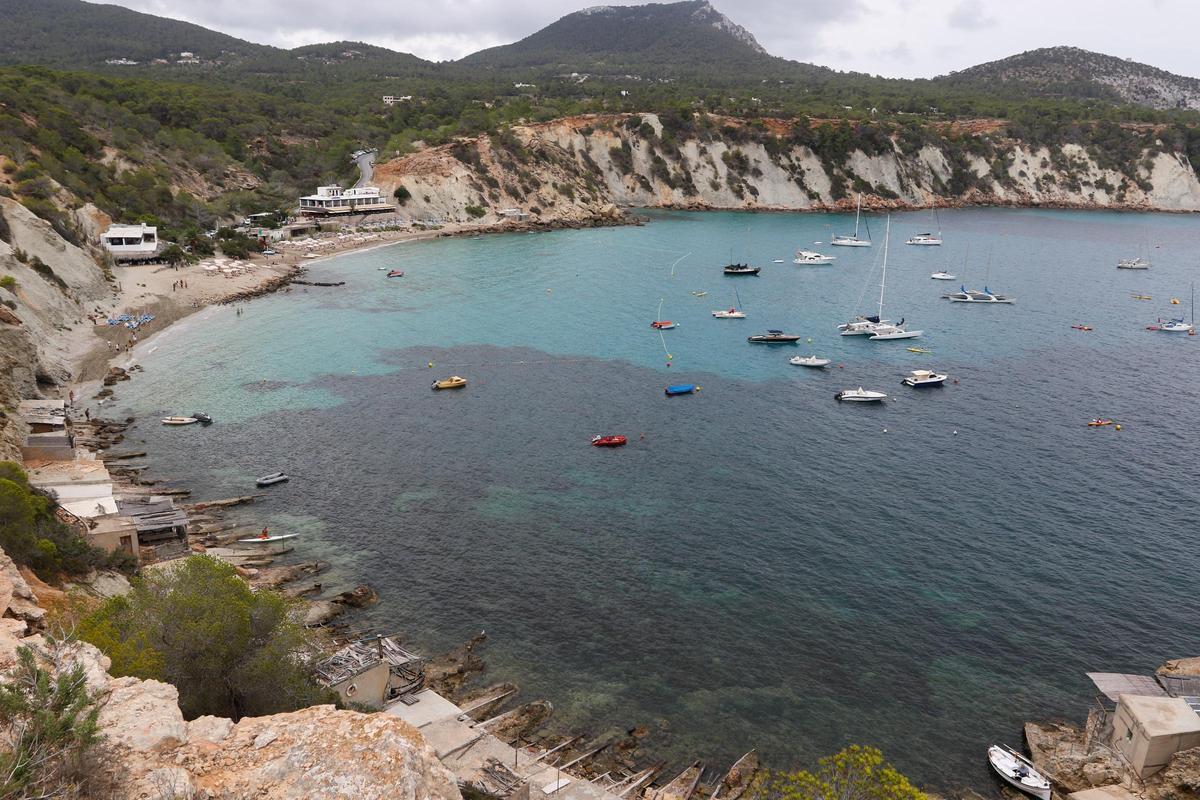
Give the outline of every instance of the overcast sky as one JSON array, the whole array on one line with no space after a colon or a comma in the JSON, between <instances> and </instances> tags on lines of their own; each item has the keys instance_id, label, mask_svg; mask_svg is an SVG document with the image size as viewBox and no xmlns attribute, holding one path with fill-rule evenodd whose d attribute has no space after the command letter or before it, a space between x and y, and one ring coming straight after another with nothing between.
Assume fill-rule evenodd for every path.
<instances>
[{"instance_id":1,"label":"overcast sky","mask_svg":"<svg viewBox=\"0 0 1200 800\"><path fill-rule=\"evenodd\" d=\"M1194 34L1200 27L1200 2L1193 0L824 0L713 0L714 6L755 35L769 53L800 61L894 77L928 77L1035 48L1063 43L1133 59L1185 75L1200 76L1200 52L1194 46ZM323 0L109 0L125 7L193 22L255 42L286 47L336 40L364 41L434 60L454 59L483 48L515 41L588 4L587 0L358 0L349 7Z\"/></svg>"}]
</instances>

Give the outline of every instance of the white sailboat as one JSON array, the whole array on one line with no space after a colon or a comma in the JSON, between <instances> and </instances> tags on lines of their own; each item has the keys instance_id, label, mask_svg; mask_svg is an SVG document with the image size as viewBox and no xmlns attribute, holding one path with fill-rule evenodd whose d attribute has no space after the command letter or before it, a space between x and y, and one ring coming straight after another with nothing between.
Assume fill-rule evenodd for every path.
<instances>
[{"instance_id":1,"label":"white sailboat","mask_svg":"<svg viewBox=\"0 0 1200 800\"><path fill-rule=\"evenodd\" d=\"M926 246L939 246L943 244L942 235L940 229L940 220L938 217L936 207L933 211L937 228L936 235L932 233L919 233L909 238L906 242L907 245Z\"/></svg>"},{"instance_id":2,"label":"white sailboat","mask_svg":"<svg viewBox=\"0 0 1200 800\"><path fill-rule=\"evenodd\" d=\"M735 291L736 305L726 310L712 310L712 317L719 319L742 319L746 318L746 314L741 309L740 294L735 286Z\"/></svg>"},{"instance_id":3,"label":"white sailboat","mask_svg":"<svg viewBox=\"0 0 1200 800\"><path fill-rule=\"evenodd\" d=\"M848 236L840 234L834 234L830 242L830 246L859 247L871 247L869 228L869 224L867 227L867 240L859 239L859 229L861 214L861 193L857 197L855 230L853 236Z\"/></svg>"},{"instance_id":4,"label":"white sailboat","mask_svg":"<svg viewBox=\"0 0 1200 800\"><path fill-rule=\"evenodd\" d=\"M888 258L890 234L890 215L888 215L882 266L881 287L877 317L880 321L870 330L870 341L911 339L922 336L922 331L911 331L906 328L904 319L894 324L883 321L884 298L886 285L886 274Z\"/></svg>"},{"instance_id":5,"label":"white sailboat","mask_svg":"<svg viewBox=\"0 0 1200 800\"><path fill-rule=\"evenodd\" d=\"M1178 333L1186 333L1193 336L1195 331L1194 316L1194 283L1191 290L1191 312L1192 322L1186 322L1182 317L1165 320L1160 318L1155 325L1150 326L1150 330L1156 330L1161 332Z\"/></svg>"}]
</instances>

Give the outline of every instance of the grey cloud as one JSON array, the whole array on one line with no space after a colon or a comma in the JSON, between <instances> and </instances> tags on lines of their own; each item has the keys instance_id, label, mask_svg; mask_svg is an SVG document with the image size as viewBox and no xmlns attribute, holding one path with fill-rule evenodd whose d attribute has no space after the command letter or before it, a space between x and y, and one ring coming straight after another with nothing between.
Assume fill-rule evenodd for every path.
<instances>
[{"instance_id":1,"label":"grey cloud","mask_svg":"<svg viewBox=\"0 0 1200 800\"><path fill-rule=\"evenodd\" d=\"M949 15L948 20L951 27L966 30L977 30L991 27L996 24L996 20L986 14L983 4L980 0L962 0Z\"/></svg>"}]
</instances>

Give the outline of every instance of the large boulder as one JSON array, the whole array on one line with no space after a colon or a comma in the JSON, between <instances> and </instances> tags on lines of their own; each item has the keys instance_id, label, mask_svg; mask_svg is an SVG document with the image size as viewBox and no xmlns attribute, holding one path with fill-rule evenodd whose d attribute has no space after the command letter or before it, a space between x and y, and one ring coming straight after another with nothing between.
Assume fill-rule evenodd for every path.
<instances>
[{"instance_id":1,"label":"large boulder","mask_svg":"<svg viewBox=\"0 0 1200 800\"><path fill-rule=\"evenodd\" d=\"M393 715L340 711L331 706L317 706L290 713L242 720L237 724L214 717L202 717L190 723L183 723L171 692L164 692L160 683L125 678L113 682L116 689L101 715L101 731L106 737L92 761L104 774L99 780L112 800L157 797L166 784L179 796L281 800L353 798L365 800L461 800L454 778L416 730Z\"/></svg>"}]
</instances>

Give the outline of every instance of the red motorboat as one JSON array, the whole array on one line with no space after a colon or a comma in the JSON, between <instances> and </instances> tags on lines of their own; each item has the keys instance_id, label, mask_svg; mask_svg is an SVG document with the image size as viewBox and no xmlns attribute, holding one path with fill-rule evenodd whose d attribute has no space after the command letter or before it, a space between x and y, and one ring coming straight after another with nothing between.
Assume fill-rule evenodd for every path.
<instances>
[{"instance_id":1,"label":"red motorboat","mask_svg":"<svg viewBox=\"0 0 1200 800\"><path fill-rule=\"evenodd\" d=\"M598 447L618 447L627 444L627 437L623 435L611 435L607 436L595 435L591 441L592 445Z\"/></svg>"},{"instance_id":2,"label":"red motorboat","mask_svg":"<svg viewBox=\"0 0 1200 800\"><path fill-rule=\"evenodd\" d=\"M672 321L666 320L658 320L650 322L651 327L660 330L666 330L675 328L678 325Z\"/></svg>"},{"instance_id":3,"label":"red motorboat","mask_svg":"<svg viewBox=\"0 0 1200 800\"><path fill-rule=\"evenodd\" d=\"M392 270L387 273L387 277L390 278L404 277L405 273L400 270Z\"/></svg>"}]
</instances>

